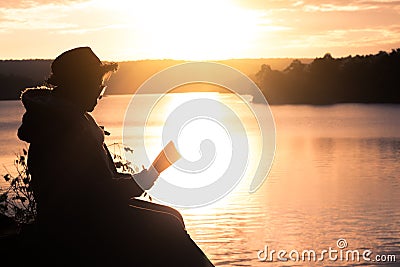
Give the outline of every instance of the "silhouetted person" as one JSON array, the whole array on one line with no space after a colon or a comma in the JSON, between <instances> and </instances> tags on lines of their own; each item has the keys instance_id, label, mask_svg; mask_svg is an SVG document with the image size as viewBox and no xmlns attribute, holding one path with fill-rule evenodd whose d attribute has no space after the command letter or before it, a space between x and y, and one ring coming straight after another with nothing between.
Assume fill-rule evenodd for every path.
<instances>
[{"instance_id":1,"label":"silhouetted person","mask_svg":"<svg viewBox=\"0 0 400 267\"><path fill-rule=\"evenodd\" d=\"M186 232L180 213L169 207L132 199L142 194L143 190L131 176L118 173L107 148L104 143L104 132L89 113L94 109L105 88L103 82L113 72L117 70L117 63L102 63L89 47L80 47L65 52L56 58L51 65L52 73L47 82L52 85L52 89L32 89L24 91L22 95L22 102L26 109L17 135L20 139L30 143L28 155L28 168L31 174L34 193L37 204L37 218L36 222L38 239L31 244L37 248L34 258L43 264L77 266L85 265L98 266L213 266L208 260ZM138 178L147 182L149 189L157 179L158 173L151 169L138 173Z\"/></svg>"}]
</instances>

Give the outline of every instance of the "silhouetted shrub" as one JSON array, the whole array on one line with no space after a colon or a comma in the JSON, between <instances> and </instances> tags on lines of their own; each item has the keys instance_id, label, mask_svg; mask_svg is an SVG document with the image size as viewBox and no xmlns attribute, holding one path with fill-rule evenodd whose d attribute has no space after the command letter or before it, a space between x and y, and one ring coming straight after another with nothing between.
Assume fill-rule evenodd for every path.
<instances>
[{"instance_id":1,"label":"silhouetted shrub","mask_svg":"<svg viewBox=\"0 0 400 267\"><path fill-rule=\"evenodd\" d=\"M16 154L16 158L14 164L16 174L12 175L8 169L7 173L2 177L8 186L4 189L0 187L0 213L3 219L8 218L13 220L17 226L20 226L33 223L36 218L36 202L33 194L31 178L27 165L27 158L28 156L27 149L23 148L21 153ZM118 143L114 143L108 146L115 165L118 171L131 174L139 172L139 168L133 164L124 157L124 152L133 153L133 149ZM151 201L151 199L145 191L142 196L144 197L148 196Z\"/></svg>"}]
</instances>

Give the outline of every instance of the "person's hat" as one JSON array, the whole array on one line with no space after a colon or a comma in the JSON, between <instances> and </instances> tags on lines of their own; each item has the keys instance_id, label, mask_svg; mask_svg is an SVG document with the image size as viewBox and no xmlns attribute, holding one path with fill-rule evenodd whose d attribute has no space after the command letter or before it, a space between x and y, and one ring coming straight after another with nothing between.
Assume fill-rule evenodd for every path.
<instances>
[{"instance_id":1,"label":"person's hat","mask_svg":"<svg viewBox=\"0 0 400 267\"><path fill-rule=\"evenodd\" d=\"M89 75L97 75L101 76L111 71L116 71L118 67L118 63L105 63L101 62L99 58L95 54L90 47L78 47L64 52L54 59L51 65L51 69L53 78L57 78L58 82L66 81L64 80L68 79L72 79L82 77Z\"/></svg>"}]
</instances>

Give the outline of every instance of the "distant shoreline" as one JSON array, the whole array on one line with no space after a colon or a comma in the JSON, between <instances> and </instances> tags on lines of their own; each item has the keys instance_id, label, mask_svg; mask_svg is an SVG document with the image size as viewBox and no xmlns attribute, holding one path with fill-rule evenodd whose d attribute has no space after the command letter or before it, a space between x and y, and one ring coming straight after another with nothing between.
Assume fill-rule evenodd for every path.
<instances>
[{"instance_id":1,"label":"distant shoreline","mask_svg":"<svg viewBox=\"0 0 400 267\"><path fill-rule=\"evenodd\" d=\"M313 59L273 58L219 60L214 62L221 63L236 69L249 77L259 88L264 96L271 105L331 105L343 103L400 104L400 92L398 88L398 77L400 77L400 47L388 53L382 51L375 55L351 56L339 58L334 58L328 53L322 57ZM41 86L50 74L52 60L38 59L34 60L0 60L0 100L20 100L21 91L27 88ZM119 70L111 76L106 93L108 95L127 95L134 94L147 79L160 71L172 66L191 61L177 60L140 60L118 62ZM178 89L197 92L218 90L207 85L188 88ZM157 93L157 88L149 89L148 93ZM254 103L264 102L255 96ZM250 92L244 87L242 93Z\"/></svg>"}]
</instances>

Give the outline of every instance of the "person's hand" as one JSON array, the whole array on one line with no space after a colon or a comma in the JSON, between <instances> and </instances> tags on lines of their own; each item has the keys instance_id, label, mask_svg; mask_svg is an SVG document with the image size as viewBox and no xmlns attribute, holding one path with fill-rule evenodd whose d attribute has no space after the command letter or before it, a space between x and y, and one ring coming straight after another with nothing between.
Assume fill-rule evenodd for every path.
<instances>
[{"instance_id":1,"label":"person's hand","mask_svg":"<svg viewBox=\"0 0 400 267\"><path fill-rule=\"evenodd\" d=\"M143 170L138 173L132 175L133 178L140 187L142 187L142 189L147 190L151 188L154 184L154 183L157 179L159 177L159 173L157 172L153 166L152 166L148 169L143 168Z\"/></svg>"}]
</instances>

